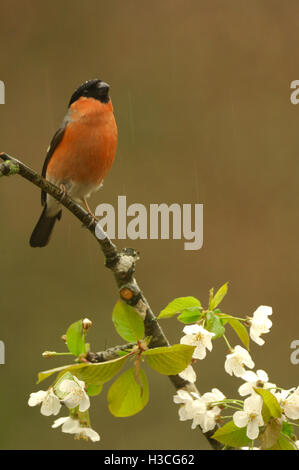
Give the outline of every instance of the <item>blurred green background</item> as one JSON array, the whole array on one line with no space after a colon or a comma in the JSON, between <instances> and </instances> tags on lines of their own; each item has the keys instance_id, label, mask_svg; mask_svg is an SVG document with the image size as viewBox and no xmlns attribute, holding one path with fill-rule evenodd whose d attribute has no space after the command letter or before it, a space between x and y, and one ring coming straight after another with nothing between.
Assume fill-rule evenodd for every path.
<instances>
[{"instance_id":1,"label":"blurred green background","mask_svg":"<svg viewBox=\"0 0 299 470\"><path fill-rule=\"evenodd\" d=\"M260 304L273 306L273 327L263 348L253 344L251 349L257 368L265 369L273 382L285 387L297 385L299 367L290 363L290 342L299 337L297 305L299 261L298 185L299 181L299 108L290 103L290 82L299 78L299 5L297 1L265 0L171 0L144 2L133 0L55 0L44 2L36 0L1 0L0 75L6 86L6 104L0 107L0 148L40 171L50 139L63 118L72 92L85 80L97 77L109 82L119 131L119 144L115 163L102 189L90 201L93 208L101 202L116 204L118 195L127 195L127 203L204 203L204 245L200 251L184 251L183 241L120 240L119 247L132 246L140 251L141 259L137 266L137 279L156 314L175 296L195 295L203 302L207 301L209 289L230 281L229 293L223 303L223 311L237 315L251 315ZM90 337L93 351L123 343L115 332L111 320L111 313L118 295L111 273L103 265L104 259L92 237L72 216L64 212L49 246L43 249L30 249L28 239L40 213L40 192L20 177L0 178L0 230L1 285L0 290L0 338L6 344L6 364L0 367L0 448L5 449L203 449L209 447L199 431L191 431L191 422L178 422L178 406L171 401L174 391L168 379L148 369L151 398L144 412L127 419L118 419L109 414L105 401L107 389L92 401L91 415L92 425L101 435L101 443L89 444L50 428L54 418L41 417L38 408L30 409L27 404L29 394L48 385L35 386L37 371L64 364L64 359L42 359L43 350L63 350L61 336L71 322L86 316L94 322ZM200 392L218 387L227 395L236 395L240 381L224 373L225 342L219 339L207 359L196 364ZM182 334L182 325L174 320L164 320L162 325L171 342L177 342ZM239 339L231 333L231 342L238 345Z\"/></svg>"}]
</instances>

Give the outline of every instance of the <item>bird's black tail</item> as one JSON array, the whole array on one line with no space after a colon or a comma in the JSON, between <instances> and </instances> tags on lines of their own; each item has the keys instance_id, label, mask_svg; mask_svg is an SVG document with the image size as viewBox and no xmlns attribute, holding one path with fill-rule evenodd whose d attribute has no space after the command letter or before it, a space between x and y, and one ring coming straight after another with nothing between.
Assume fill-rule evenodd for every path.
<instances>
[{"instance_id":1,"label":"bird's black tail","mask_svg":"<svg viewBox=\"0 0 299 470\"><path fill-rule=\"evenodd\" d=\"M56 221L61 219L62 212L61 210L54 216L47 216L46 213L47 206L45 206L41 215L32 233L30 240L30 247L43 247L47 245L49 241Z\"/></svg>"}]
</instances>

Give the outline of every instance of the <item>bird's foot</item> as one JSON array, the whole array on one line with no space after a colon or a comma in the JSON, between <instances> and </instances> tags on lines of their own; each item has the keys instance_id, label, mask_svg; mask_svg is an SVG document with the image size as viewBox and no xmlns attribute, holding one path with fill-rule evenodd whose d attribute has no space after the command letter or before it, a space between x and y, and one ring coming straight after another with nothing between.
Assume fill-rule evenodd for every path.
<instances>
[{"instance_id":1,"label":"bird's foot","mask_svg":"<svg viewBox=\"0 0 299 470\"><path fill-rule=\"evenodd\" d=\"M67 190L66 188L62 183L60 186L61 194L60 199L62 202L65 198L67 194Z\"/></svg>"},{"instance_id":2,"label":"bird's foot","mask_svg":"<svg viewBox=\"0 0 299 470\"><path fill-rule=\"evenodd\" d=\"M91 218L91 223L90 221L89 227L94 224L98 222L98 220L99 220L91 210L88 205L87 201L84 198L82 201L84 206Z\"/></svg>"}]
</instances>

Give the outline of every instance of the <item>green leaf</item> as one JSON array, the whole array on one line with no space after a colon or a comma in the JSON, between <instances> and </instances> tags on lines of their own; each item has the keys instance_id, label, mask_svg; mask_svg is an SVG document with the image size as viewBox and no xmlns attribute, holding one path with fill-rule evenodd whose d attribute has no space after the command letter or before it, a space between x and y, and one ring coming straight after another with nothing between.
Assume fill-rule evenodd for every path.
<instances>
[{"instance_id":1,"label":"green leaf","mask_svg":"<svg viewBox=\"0 0 299 470\"><path fill-rule=\"evenodd\" d=\"M263 432L260 437L261 441L261 446L263 450L268 449L274 446L278 440L282 428L282 424L281 420L275 419L270 419Z\"/></svg>"},{"instance_id":2,"label":"green leaf","mask_svg":"<svg viewBox=\"0 0 299 470\"><path fill-rule=\"evenodd\" d=\"M189 297L182 297L174 299L174 300L167 305L165 309L162 310L157 318L159 319L164 318L169 318L177 314L181 313L185 310L194 307L201 307L201 304L199 300L191 296L187 296Z\"/></svg>"},{"instance_id":3,"label":"green leaf","mask_svg":"<svg viewBox=\"0 0 299 470\"><path fill-rule=\"evenodd\" d=\"M112 316L112 320L119 335L124 339L129 342L135 342L144 338L144 323L142 319L134 309L130 306L120 300L116 304L113 311Z\"/></svg>"},{"instance_id":4,"label":"green leaf","mask_svg":"<svg viewBox=\"0 0 299 470\"><path fill-rule=\"evenodd\" d=\"M270 450L297 450L294 444L291 443L288 438L281 433L276 444L272 447L271 446Z\"/></svg>"},{"instance_id":5,"label":"green leaf","mask_svg":"<svg viewBox=\"0 0 299 470\"><path fill-rule=\"evenodd\" d=\"M294 430L293 426L289 423L285 421L283 421L282 429L282 433L291 438L294 436Z\"/></svg>"},{"instance_id":6,"label":"green leaf","mask_svg":"<svg viewBox=\"0 0 299 470\"><path fill-rule=\"evenodd\" d=\"M141 355L146 358L146 360L150 367L151 367L158 372L165 375L175 375L183 371L191 362L193 353L195 348L192 346L180 344L178 344L168 347L160 347L146 350Z\"/></svg>"},{"instance_id":7,"label":"green leaf","mask_svg":"<svg viewBox=\"0 0 299 470\"><path fill-rule=\"evenodd\" d=\"M95 384L100 385L112 379L120 370L123 366L126 361L128 356L124 356L113 360L101 363L85 365L77 370L76 375L79 379L84 381L88 384Z\"/></svg>"},{"instance_id":8,"label":"green leaf","mask_svg":"<svg viewBox=\"0 0 299 470\"><path fill-rule=\"evenodd\" d=\"M205 327L207 330L215 334L216 335L212 338L215 339L220 337L225 333L225 329L220 318L215 314L212 312L208 312L206 316Z\"/></svg>"},{"instance_id":9,"label":"green leaf","mask_svg":"<svg viewBox=\"0 0 299 470\"><path fill-rule=\"evenodd\" d=\"M85 341L82 328L82 319L72 324L71 324L67 331L66 336L66 343L69 350L73 355L77 357L85 353Z\"/></svg>"},{"instance_id":10,"label":"green leaf","mask_svg":"<svg viewBox=\"0 0 299 470\"><path fill-rule=\"evenodd\" d=\"M187 309L184 309L180 315L177 318L179 321L185 324L191 324L197 322L202 316L202 308L200 307L191 307Z\"/></svg>"},{"instance_id":11,"label":"green leaf","mask_svg":"<svg viewBox=\"0 0 299 470\"><path fill-rule=\"evenodd\" d=\"M87 387L87 394L90 396L95 396L97 395L102 391L103 385L89 384Z\"/></svg>"},{"instance_id":12,"label":"green leaf","mask_svg":"<svg viewBox=\"0 0 299 470\"><path fill-rule=\"evenodd\" d=\"M109 409L112 414L117 417L126 417L131 416L141 411L147 404L149 397L149 391L147 378L144 371L140 370L139 378L140 378L142 384L142 388L136 381L134 375L134 369L129 369L122 374L118 378L111 386L108 392L107 397Z\"/></svg>"},{"instance_id":13,"label":"green leaf","mask_svg":"<svg viewBox=\"0 0 299 470\"><path fill-rule=\"evenodd\" d=\"M271 417L276 418L282 417L281 416L281 408L277 399L276 398L269 390L260 388L254 388L255 392L259 394L263 399L263 406L262 413L265 423L267 423Z\"/></svg>"},{"instance_id":14,"label":"green leaf","mask_svg":"<svg viewBox=\"0 0 299 470\"><path fill-rule=\"evenodd\" d=\"M38 379L36 383L37 384L38 384L54 374L64 372L69 369L67 368L73 367L70 365L65 365L67 366L63 366L59 367L44 371L39 372L38 375Z\"/></svg>"},{"instance_id":15,"label":"green leaf","mask_svg":"<svg viewBox=\"0 0 299 470\"><path fill-rule=\"evenodd\" d=\"M209 310L214 310L221 302L227 293L228 287L228 282L226 282L216 293L213 297L212 295L209 304Z\"/></svg>"},{"instance_id":16,"label":"green leaf","mask_svg":"<svg viewBox=\"0 0 299 470\"><path fill-rule=\"evenodd\" d=\"M247 437L246 432L246 427L240 428L235 425L233 421L230 421L220 428L213 434L212 438L218 441L227 446L235 447L240 448L238 447L248 446L252 441Z\"/></svg>"},{"instance_id":17,"label":"green leaf","mask_svg":"<svg viewBox=\"0 0 299 470\"><path fill-rule=\"evenodd\" d=\"M55 373L69 372L77 377L81 380L83 380L88 384L95 384L100 385L108 381L115 375L116 375L123 366L127 358L127 356L122 357L101 363L92 364L84 363L76 364L72 365L68 365L45 371L39 373L38 376L38 383L39 383Z\"/></svg>"},{"instance_id":18,"label":"green leaf","mask_svg":"<svg viewBox=\"0 0 299 470\"><path fill-rule=\"evenodd\" d=\"M225 319L233 329L247 349L248 351L249 349L249 342L250 342L248 333L246 327L238 320L233 317L223 314L226 318ZM222 315L220 315L221 319Z\"/></svg>"}]
</instances>

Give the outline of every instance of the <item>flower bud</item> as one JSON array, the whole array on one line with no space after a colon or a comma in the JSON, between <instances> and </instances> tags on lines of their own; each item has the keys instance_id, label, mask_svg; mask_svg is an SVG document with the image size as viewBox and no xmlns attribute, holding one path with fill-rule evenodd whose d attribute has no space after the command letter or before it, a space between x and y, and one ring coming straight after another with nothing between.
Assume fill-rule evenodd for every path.
<instances>
[{"instance_id":1,"label":"flower bud","mask_svg":"<svg viewBox=\"0 0 299 470\"><path fill-rule=\"evenodd\" d=\"M87 318L83 319L82 323L82 327L85 332L89 331L88 330L92 325L92 321Z\"/></svg>"},{"instance_id":2,"label":"flower bud","mask_svg":"<svg viewBox=\"0 0 299 470\"><path fill-rule=\"evenodd\" d=\"M52 357L57 355L58 354L54 351L46 351L42 353L42 356L47 358Z\"/></svg>"}]
</instances>

